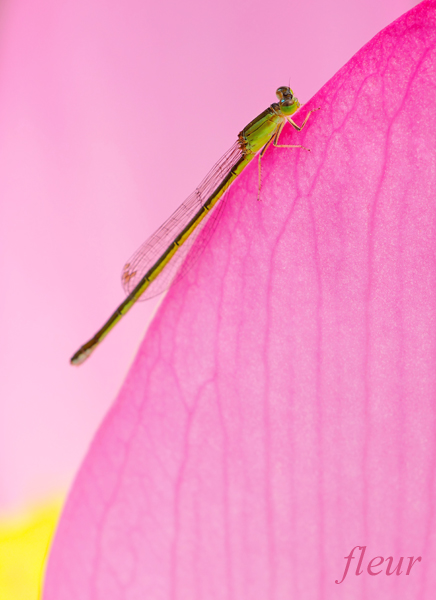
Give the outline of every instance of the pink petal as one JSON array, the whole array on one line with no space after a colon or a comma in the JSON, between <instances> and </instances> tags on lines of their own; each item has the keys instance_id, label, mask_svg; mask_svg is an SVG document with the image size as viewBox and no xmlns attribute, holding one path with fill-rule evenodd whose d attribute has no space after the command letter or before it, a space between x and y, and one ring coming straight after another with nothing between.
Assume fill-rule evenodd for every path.
<instances>
[{"instance_id":1,"label":"pink petal","mask_svg":"<svg viewBox=\"0 0 436 600\"><path fill-rule=\"evenodd\" d=\"M70 494L49 563L44 600L78 599L231 600L394 599L432 599L436 588L435 458L436 320L436 133L436 1L422 3L371 40L315 97L296 119L299 123L308 109L320 106L301 135L287 128L280 143L302 143L313 150L269 149L264 161L261 201L256 202L257 166L254 161L228 193L225 213L212 240L196 266L182 282L171 289L149 331L117 401L100 430ZM355 575L356 559L340 585L348 553L356 546L367 546L363 569L372 557L406 557L402 575ZM423 557L406 576L408 557Z\"/></svg>"},{"instance_id":2,"label":"pink petal","mask_svg":"<svg viewBox=\"0 0 436 600\"><path fill-rule=\"evenodd\" d=\"M152 313L153 302L141 303L106 341L87 366L79 370L70 368L68 358L121 300L119 271L127 257L178 205L233 140L241 125L272 101L275 87L291 79L300 98L307 99L369 38L417 0L340 0L303 3L275 0L273 11L263 11L263 0L221 0L212 4L199 0L157 2L106 0L52 1L14 0L2 3L0 26L1 53L0 68L0 261L2 292L0 299L0 509L8 513L65 491L92 437L121 383ZM175 148L166 177L168 147ZM304 49L304 60L299 61L296 49Z\"/></svg>"}]
</instances>

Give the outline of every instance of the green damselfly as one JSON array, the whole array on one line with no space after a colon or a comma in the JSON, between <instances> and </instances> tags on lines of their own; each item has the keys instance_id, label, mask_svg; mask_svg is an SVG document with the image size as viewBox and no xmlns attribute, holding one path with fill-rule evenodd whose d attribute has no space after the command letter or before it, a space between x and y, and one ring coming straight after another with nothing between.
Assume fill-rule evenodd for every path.
<instances>
[{"instance_id":1,"label":"green damselfly","mask_svg":"<svg viewBox=\"0 0 436 600\"><path fill-rule=\"evenodd\" d=\"M276 93L279 103L274 103L253 120L239 133L237 141L217 163L202 182L176 211L138 250L124 267L122 275L123 286L128 295L97 333L72 356L71 363L77 365L83 363L96 347L116 324L140 298L145 299L155 296L167 289L174 281L184 275L192 263L189 259L189 252L210 216L217 212L219 201L229 187L252 160L258 152L259 170L259 194L261 183L261 160L270 144L282 148L305 148L300 145L278 145L279 136L287 121L299 132L306 124L313 110L307 114L300 127L290 118L301 106L290 87L284 86L277 89Z\"/></svg>"}]
</instances>

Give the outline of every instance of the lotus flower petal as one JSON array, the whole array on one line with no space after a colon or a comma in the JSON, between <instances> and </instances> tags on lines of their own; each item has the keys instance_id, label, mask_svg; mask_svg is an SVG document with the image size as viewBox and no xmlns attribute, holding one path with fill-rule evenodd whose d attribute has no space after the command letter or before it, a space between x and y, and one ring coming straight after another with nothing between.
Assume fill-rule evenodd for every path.
<instances>
[{"instance_id":1,"label":"lotus flower petal","mask_svg":"<svg viewBox=\"0 0 436 600\"><path fill-rule=\"evenodd\" d=\"M159 600L316 600L320 599L431 600L436 586L435 458L436 313L436 1L425 1L377 35L305 106L295 120L300 123L308 110L319 107L301 133L285 128L281 144L302 144L312 150L269 148L263 161L261 199L257 201L257 164L254 160L227 194L224 214L210 243L190 273L169 292L151 326L119 396L96 437L74 485L57 534L48 569L44 600L114 600L137 598ZM342 584L346 557L355 546L366 547L361 576L356 574L356 557ZM402 574L386 575L387 557L404 558ZM380 575L373 575L369 561L378 556L385 558ZM408 574L409 556L416 562Z\"/></svg>"}]
</instances>

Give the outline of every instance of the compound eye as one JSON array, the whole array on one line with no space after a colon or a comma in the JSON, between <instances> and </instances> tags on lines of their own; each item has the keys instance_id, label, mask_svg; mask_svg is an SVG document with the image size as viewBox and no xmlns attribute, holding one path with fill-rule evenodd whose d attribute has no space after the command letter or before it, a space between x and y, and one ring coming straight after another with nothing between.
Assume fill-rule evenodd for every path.
<instances>
[{"instance_id":1,"label":"compound eye","mask_svg":"<svg viewBox=\"0 0 436 600\"><path fill-rule=\"evenodd\" d=\"M285 86L281 86L283 87L279 87L276 91L276 95L279 100L281 100L289 94L290 90L290 88Z\"/></svg>"},{"instance_id":2,"label":"compound eye","mask_svg":"<svg viewBox=\"0 0 436 600\"><path fill-rule=\"evenodd\" d=\"M290 115L294 113L300 106L298 99L291 94L289 94L282 99L279 104L281 112L285 115Z\"/></svg>"},{"instance_id":3,"label":"compound eye","mask_svg":"<svg viewBox=\"0 0 436 600\"><path fill-rule=\"evenodd\" d=\"M287 100L292 100L293 98L293 91L287 86L281 86L283 87L279 87L276 91L276 95L279 100L282 100L283 98Z\"/></svg>"}]
</instances>

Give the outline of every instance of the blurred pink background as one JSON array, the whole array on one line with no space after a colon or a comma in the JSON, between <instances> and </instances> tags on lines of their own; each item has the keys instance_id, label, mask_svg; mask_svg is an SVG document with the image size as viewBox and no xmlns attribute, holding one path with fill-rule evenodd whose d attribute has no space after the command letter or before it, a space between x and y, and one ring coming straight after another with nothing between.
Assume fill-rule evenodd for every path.
<instances>
[{"instance_id":1,"label":"blurred pink background","mask_svg":"<svg viewBox=\"0 0 436 600\"><path fill-rule=\"evenodd\" d=\"M133 252L186 197L235 139L242 127L275 100L275 88L289 83L303 104L372 36L417 3L412 0L371 0L297 3L278 0L273 9L258 1L160 3L132 1L126 4L93 0L69 2L8 0L0 8L0 243L2 283L1 305L0 454L0 506L3 510L67 490L98 425L119 390L157 303L152 301L137 305L82 368L68 365L71 354L96 331L124 297L120 283L121 267Z\"/></svg>"}]
</instances>

